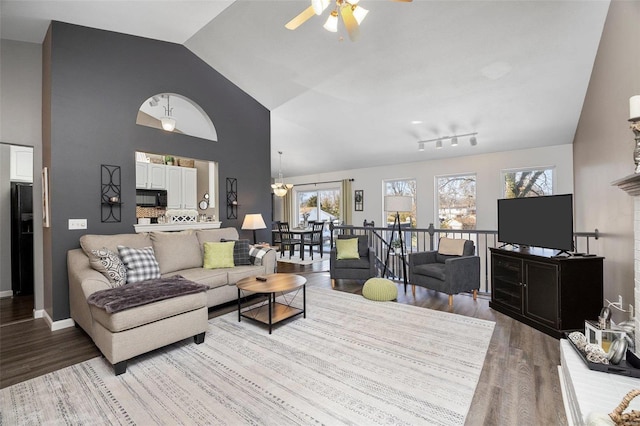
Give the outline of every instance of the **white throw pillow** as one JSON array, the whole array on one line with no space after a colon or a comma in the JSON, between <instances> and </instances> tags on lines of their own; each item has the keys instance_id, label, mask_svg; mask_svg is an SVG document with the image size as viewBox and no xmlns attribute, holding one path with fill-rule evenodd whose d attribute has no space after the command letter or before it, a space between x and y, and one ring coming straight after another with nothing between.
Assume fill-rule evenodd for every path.
<instances>
[{"instance_id":1,"label":"white throw pillow","mask_svg":"<svg viewBox=\"0 0 640 426\"><path fill-rule=\"evenodd\" d=\"M127 271L125 265L117 254L106 248L91 250L90 263L93 269L103 274L108 279L109 283L112 288L121 286L127 282Z\"/></svg>"},{"instance_id":2,"label":"white throw pillow","mask_svg":"<svg viewBox=\"0 0 640 426\"><path fill-rule=\"evenodd\" d=\"M461 239L452 239L443 237L439 240L438 253L444 255L455 255L462 256L464 252L464 245L467 240Z\"/></svg>"}]
</instances>

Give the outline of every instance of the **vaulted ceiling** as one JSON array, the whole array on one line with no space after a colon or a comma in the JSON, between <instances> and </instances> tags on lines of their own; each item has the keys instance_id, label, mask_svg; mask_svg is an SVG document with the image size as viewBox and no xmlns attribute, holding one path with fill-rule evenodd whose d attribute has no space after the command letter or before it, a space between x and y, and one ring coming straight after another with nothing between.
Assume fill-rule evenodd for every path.
<instances>
[{"instance_id":1,"label":"vaulted ceiling","mask_svg":"<svg viewBox=\"0 0 640 426\"><path fill-rule=\"evenodd\" d=\"M4 39L41 43L50 19L183 44L271 111L272 171L277 175L278 151L282 151L284 177L332 171L561 144L572 143L610 1L606 0L580 1L566 0L493 0L447 1L415 0L410 4L383 0L361 0L360 5L370 10L361 27L359 40L351 43L340 22L339 33L330 33L322 28L330 9L321 16L315 16L293 32L283 25L311 4L309 0L115 1L1 1L0 6L0 36ZM424 151L418 152L418 141L477 131L478 145L471 147L466 137L454 148L445 141L443 149L435 150L435 143L427 143Z\"/></svg>"}]
</instances>

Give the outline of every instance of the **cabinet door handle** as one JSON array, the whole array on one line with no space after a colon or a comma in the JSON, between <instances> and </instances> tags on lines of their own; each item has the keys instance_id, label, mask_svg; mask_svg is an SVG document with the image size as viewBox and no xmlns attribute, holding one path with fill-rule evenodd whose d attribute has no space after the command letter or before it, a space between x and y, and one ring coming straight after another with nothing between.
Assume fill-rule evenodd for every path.
<instances>
[{"instance_id":1,"label":"cabinet door handle","mask_svg":"<svg viewBox=\"0 0 640 426\"><path fill-rule=\"evenodd\" d=\"M520 283L521 286L526 287L527 287L527 284L525 283Z\"/></svg>"}]
</instances>

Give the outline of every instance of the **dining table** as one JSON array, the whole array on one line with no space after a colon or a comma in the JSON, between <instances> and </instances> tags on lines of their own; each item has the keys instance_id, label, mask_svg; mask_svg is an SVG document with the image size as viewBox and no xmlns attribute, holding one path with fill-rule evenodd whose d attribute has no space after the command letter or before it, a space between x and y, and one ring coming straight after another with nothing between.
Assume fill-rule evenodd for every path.
<instances>
[{"instance_id":1,"label":"dining table","mask_svg":"<svg viewBox=\"0 0 640 426\"><path fill-rule=\"evenodd\" d=\"M313 230L311 227L307 228L303 228L297 227L299 228L289 228L289 232L295 236L300 239L300 258L303 262L304 258L304 248L305 238L309 238L308 242L312 238ZM279 230L271 230L274 235L279 235Z\"/></svg>"}]
</instances>

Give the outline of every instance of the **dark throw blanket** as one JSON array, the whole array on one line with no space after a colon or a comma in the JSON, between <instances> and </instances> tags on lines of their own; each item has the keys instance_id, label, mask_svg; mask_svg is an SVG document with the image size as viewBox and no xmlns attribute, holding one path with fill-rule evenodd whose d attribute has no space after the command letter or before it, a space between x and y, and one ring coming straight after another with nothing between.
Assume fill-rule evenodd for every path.
<instances>
[{"instance_id":1,"label":"dark throw blanket","mask_svg":"<svg viewBox=\"0 0 640 426\"><path fill-rule=\"evenodd\" d=\"M205 285L193 282L181 276L177 275L172 277L147 280L123 285L122 286L98 291L90 295L87 300L88 303L97 307L104 309L109 313L113 313L154 302L163 300L179 296L205 291L209 288Z\"/></svg>"}]
</instances>

